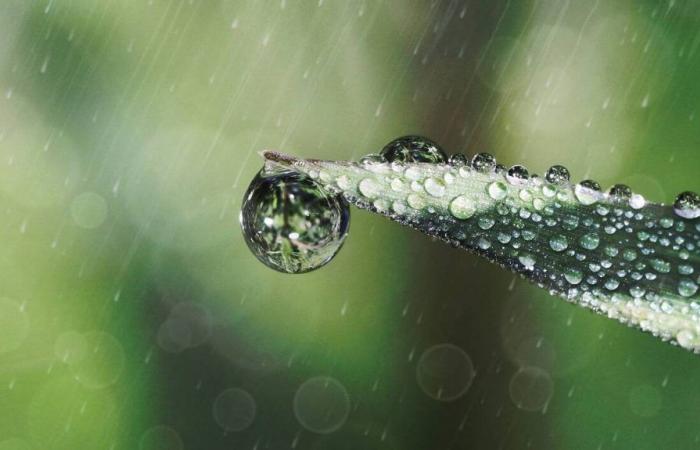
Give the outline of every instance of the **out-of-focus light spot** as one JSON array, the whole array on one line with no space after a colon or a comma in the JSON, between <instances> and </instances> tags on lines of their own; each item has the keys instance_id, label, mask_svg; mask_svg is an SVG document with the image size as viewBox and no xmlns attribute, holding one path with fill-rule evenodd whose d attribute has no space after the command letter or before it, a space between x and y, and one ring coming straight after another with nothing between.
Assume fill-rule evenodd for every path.
<instances>
[{"instance_id":1,"label":"out-of-focus light spot","mask_svg":"<svg viewBox=\"0 0 700 450\"><path fill-rule=\"evenodd\" d=\"M147 430L141 437L139 446L140 450L182 450L184 446L183 442L178 433L173 428L162 425L158 425Z\"/></svg>"},{"instance_id":2,"label":"out-of-focus light spot","mask_svg":"<svg viewBox=\"0 0 700 450\"><path fill-rule=\"evenodd\" d=\"M325 376L320 376L309 379L300 386L295 395L293 405L295 415L300 424L310 431L322 434L332 433L340 428L346 421L350 411L350 399L345 387L336 379Z\"/></svg>"},{"instance_id":3,"label":"out-of-focus light spot","mask_svg":"<svg viewBox=\"0 0 700 450\"><path fill-rule=\"evenodd\" d=\"M0 354L10 352L19 348L28 336L30 327L28 315L22 305L13 300L5 298L0 298Z\"/></svg>"},{"instance_id":4,"label":"out-of-focus light spot","mask_svg":"<svg viewBox=\"0 0 700 450\"><path fill-rule=\"evenodd\" d=\"M529 411L538 411L543 410L549 401L553 393L553 383L549 374L541 368L535 367L526 367L518 370L511 379L509 386L509 392L511 399L517 408Z\"/></svg>"},{"instance_id":5,"label":"out-of-focus light spot","mask_svg":"<svg viewBox=\"0 0 700 450\"><path fill-rule=\"evenodd\" d=\"M658 388L648 385L640 385L631 389L629 396L629 402L632 412L637 415L643 417L652 417L657 415L662 405L662 396Z\"/></svg>"},{"instance_id":6,"label":"out-of-focus light spot","mask_svg":"<svg viewBox=\"0 0 700 450\"><path fill-rule=\"evenodd\" d=\"M70 367L76 380L85 386L92 389L100 389L108 387L116 383L124 369L125 361L125 354L122 346L118 340L111 335L103 332L96 331L87 333L84 336L88 344L86 357L71 365Z\"/></svg>"},{"instance_id":7,"label":"out-of-focus light spot","mask_svg":"<svg viewBox=\"0 0 700 450\"><path fill-rule=\"evenodd\" d=\"M417 378L418 384L425 394L436 400L448 402L453 401L464 395L471 385L476 374L470 357L460 348L452 344L445 343L431 347L423 353L417 364Z\"/></svg>"},{"instance_id":8,"label":"out-of-focus light spot","mask_svg":"<svg viewBox=\"0 0 700 450\"><path fill-rule=\"evenodd\" d=\"M217 424L227 431L238 432L246 429L252 424L255 418L257 407L254 398L245 390L238 388L230 388L220 393L214 402L213 409L213 415Z\"/></svg>"},{"instance_id":9,"label":"out-of-focus light spot","mask_svg":"<svg viewBox=\"0 0 700 450\"><path fill-rule=\"evenodd\" d=\"M103 197L93 192L84 192L73 199L70 209L73 220L77 226L87 229L93 229L99 227L105 220L108 211L107 204Z\"/></svg>"},{"instance_id":10,"label":"out-of-focus light spot","mask_svg":"<svg viewBox=\"0 0 700 450\"><path fill-rule=\"evenodd\" d=\"M54 346L54 353L57 359L62 363L71 365L79 363L87 356L88 348L88 343L82 334L74 331L69 331L60 335L56 340Z\"/></svg>"}]
</instances>

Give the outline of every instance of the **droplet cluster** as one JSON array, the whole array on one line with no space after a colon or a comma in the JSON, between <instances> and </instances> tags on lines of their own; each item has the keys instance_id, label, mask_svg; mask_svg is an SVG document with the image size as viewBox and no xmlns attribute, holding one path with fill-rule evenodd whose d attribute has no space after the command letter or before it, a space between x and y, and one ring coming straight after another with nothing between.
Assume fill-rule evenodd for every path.
<instances>
[{"instance_id":1,"label":"droplet cluster","mask_svg":"<svg viewBox=\"0 0 700 450\"><path fill-rule=\"evenodd\" d=\"M531 173L521 164L504 169L490 153L478 153L470 159L460 153L448 159L433 141L413 136L392 141L381 152L382 161L363 159L360 164L303 161L296 169L314 174L328 190L342 195L358 207L375 211L456 246L471 250L519 274L556 295L700 352L700 220L700 197L688 191L679 195L672 208L651 203L625 185L614 185L605 193L593 179L571 184L569 170L559 165L550 167L543 178Z\"/></svg>"}]
</instances>

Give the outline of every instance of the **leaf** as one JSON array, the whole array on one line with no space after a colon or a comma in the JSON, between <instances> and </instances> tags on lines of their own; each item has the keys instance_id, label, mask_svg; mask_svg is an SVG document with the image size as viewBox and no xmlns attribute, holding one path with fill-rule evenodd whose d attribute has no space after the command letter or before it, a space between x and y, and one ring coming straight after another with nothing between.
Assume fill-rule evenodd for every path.
<instances>
[{"instance_id":1,"label":"leaf","mask_svg":"<svg viewBox=\"0 0 700 450\"><path fill-rule=\"evenodd\" d=\"M566 300L700 353L700 295L698 291L700 263L700 222L677 216L671 207L647 202L638 195L617 197L568 183L552 184L539 177L516 180L500 171L491 170L480 172L469 166L454 167L448 164L326 161L298 158L272 151L264 151L267 169L296 171L310 176L327 189L340 195L359 208L377 213L453 245L476 253Z\"/></svg>"}]
</instances>

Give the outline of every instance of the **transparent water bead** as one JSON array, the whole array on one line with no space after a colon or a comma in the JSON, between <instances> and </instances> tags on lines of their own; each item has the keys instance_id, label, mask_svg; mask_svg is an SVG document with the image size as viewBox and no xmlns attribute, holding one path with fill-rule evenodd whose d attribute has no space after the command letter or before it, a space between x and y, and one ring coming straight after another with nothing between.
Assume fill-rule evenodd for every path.
<instances>
[{"instance_id":1,"label":"transparent water bead","mask_svg":"<svg viewBox=\"0 0 700 450\"><path fill-rule=\"evenodd\" d=\"M472 159L471 166L476 170L480 172L487 172L495 169L496 165L496 161L495 157L488 153L477 153Z\"/></svg>"},{"instance_id":2,"label":"transparent water bead","mask_svg":"<svg viewBox=\"0 0 700 450\"><path fill-rule=\"evenodd\" d=\"M694 192L686 191L678 195L673 205L674 211L678 216L688 219L694 219L700 217L700 195Z\"/></svg>"},{"instance_id":3,"label":"transparent water bead","mask_svg":"<svg viewBox=\"0 0 700 450\"><path fill-rule=\"evenodd\" d=\"M508 181L512 184L521 184L529 178L529 173L527 169L523 166L519 165L513 165L508 171L506 177Z\"/></svg>"},{"instance_id":4,"label":"transparent water bead","mask_svg":"<svg viewBox=\"0 0 700 450\"><path fill-rule=\"evenodd\" d=\"M292 273L302 273L317 269L328 263L341 248L349 227L349 207L343 198L329 193L313 180L305 175L292 172L270 173L261 171L252 181L245 195L240 216L240 220L244 238L251 252L265 265L281 272Z\"/></svg>"},{"instance_id":5,"label":"transparent water bead","mask_svg":"<svg viewBox=\"0 0 700 450\"><path fill-rule=\"evenodd\" d=\"M421 163L445 163L447 159L446 153L441 149L439 145L427 138L420 136L411 135L398 138L388 143L381 151L381 155L387 162L402 162L411 163L416 162Z\"/></svg>"},{"instance_id":6,"label":"transparent water bead","mask_svg":"<svg viewBox=\"0 0 700 450\"><path fill-rule=\"evenodd\" d=\"M548 169L545 175L546 180L551 183L560 185L568 182L570 178L570 174L569 170L565 167L560 165L554 165Z\"/></svg>"},{"instance_id":7,"label":"transparent water bead","mask_svg":"<svg viewBox=\"0 0 700 450\"><path fill-rule=\"evenodd\" d=\"M630 187L626 185L622 184L616 184L611 187L608 192L609 196L612 201L617 203L621 203L629 201L633 193Z\"/></svg>"},{"instance_id":8,"label":"transparent water bead","mask_svg":"<svg viewBox=\"0 0 700 450\"><path fill-rule=\"evenodd\" d=\"M455 167L459 167L466 166L469 162L469 161L466 155L459 153L457 153L450 156L448 162L451 166Z\"/></svg>"}]
</instances>

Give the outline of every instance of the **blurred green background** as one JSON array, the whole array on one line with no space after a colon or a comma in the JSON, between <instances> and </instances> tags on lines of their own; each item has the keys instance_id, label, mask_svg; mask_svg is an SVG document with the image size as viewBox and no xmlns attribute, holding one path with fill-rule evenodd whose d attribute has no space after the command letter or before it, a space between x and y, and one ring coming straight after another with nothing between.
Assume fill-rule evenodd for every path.
<instances>
[{"instance_id":1,"label":"blurred green background","mask_svg":"<svg viewBox=\"0 0 700 450\"><path fill-rule=\"evenodd\" d=\"M697 1L291 0L4 0L0 6L0 376L0 450L61 449L679 449L700 448L700 358L551 297L500 269L381 218L354 210L350 235L336 259L320 271L294 277L267 270L246 250L237 221L244 190L262 163L257 151L271 147L306 157L356 159L402 134L419 133L439 141L448 152L492 151L504 164L522 163L540 173L553 163L567 164L576 179L593 177L605 185L623 181L653 201L670 202L678 190L699 189L700 5Z\"/></svg>"}]
</instances>

